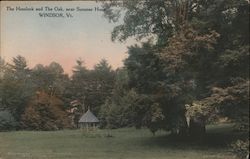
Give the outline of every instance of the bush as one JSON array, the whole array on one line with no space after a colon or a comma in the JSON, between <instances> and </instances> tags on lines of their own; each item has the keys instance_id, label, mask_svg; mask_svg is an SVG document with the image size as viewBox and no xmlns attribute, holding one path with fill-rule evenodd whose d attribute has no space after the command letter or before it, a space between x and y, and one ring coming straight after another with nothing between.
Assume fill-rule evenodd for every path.
<instances>
[{"instance_id":1,"label":"bush","mask_svg":"<svg viewBox=\"0 0 250 159\"><path fill-rule=\"evenodd\" d=\"M17 123L11 113L7 111L0 111L0 131L7 131L15 129L17 125Z\"/></svg>"},{"instance_id":2,"label":"bush","mask_svg":"<svg viewBox=\"0 0 250 159\"><path fill-rule=\"evenodd\" d=\"M249 153L249 141L248 139L244 141L242 140L238 140L232 144L233 152L236 153L237 156L243 159L247 159L246 158Z\"/></svg>"}]
</instances>

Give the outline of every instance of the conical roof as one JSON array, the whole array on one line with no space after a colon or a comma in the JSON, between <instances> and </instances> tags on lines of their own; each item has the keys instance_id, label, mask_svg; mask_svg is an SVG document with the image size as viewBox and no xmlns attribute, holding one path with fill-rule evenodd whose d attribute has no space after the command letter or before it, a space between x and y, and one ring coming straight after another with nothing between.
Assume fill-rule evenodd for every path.
<instances>
[{"instance_id":1,"label":"conical roof","mask_svg":"<svg viewBox=\"0 0 250 159\"><path fill-rule=\"evenodd\" d=\"M89 110L84 114L83 114L79 121L77 122L82 123L95 123L99 122L99 121L95 115Z\"/></svg>"}]
</instances>

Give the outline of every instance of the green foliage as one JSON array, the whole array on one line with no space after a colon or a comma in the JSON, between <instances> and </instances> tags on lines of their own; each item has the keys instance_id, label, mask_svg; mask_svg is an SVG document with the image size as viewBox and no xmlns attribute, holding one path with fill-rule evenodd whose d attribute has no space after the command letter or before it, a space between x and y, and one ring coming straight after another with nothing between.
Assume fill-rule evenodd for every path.
<instances>
[{"instance_id":1,"label":"green foliage","mask_svg":"<svg viewBox=\"0 0 250 159\"><path fill-rule=\"evenodd\" d=\"M94 66L94 70L91 71L90 76L91 77L91 81L89 81L88 95L89 96L85 99L89 101L88 102L84 102L89 106L90 106L95 114L99 114L99 112L102 104L103 105L104 104L106 99L109 97L111 97L114 84L115 77L115 73L112 68L109 64L107 60L103 59L99 61L99 63Z\"/></svg>"},{"instance_id":2,"label":"green foliage","mask_svg":"<svg viewBox=\"0 0 250 159\"><path fill-rule=\"evenodd\" d=\"M249 156L249 140L244 141L240 140L238 140L232 144L233 152L237 154L239 158L244 159L248 158Z\"/></svg>"},{"instance_id":3,"label":"green foliage","mask_svg":"<svg viewBox=\"0 0 250 159\"><path fill-rule=\"evenodd\" d=\"M145 95L139 94L133 89L129 88L129 77L127 69L123 68L118 70L117 69L116 78L112 95L101 108L101 118L103 122L102 125L103 127L112 128L117 128L129 126L134 126L138 128L144 126L148 126L154 133L156 128L158 131L159 124L163 124L164 115L162 114L162 110L158 103L154 103L153 98L148 95L144 94ZM136 79L137 80L133 82L144 82L144 81ZM143 87L140 88L143 89Z\"/></svg>"},{"instance_id":4,"label":"green foliage","mask_svg":"<svg viewBox=\"0 0 250 159\"><path fill-rule=\"evenodd\" d=\"M0 111L0 131L4 131L15 130L15 129L17 125L17 123L11 113L7 111Z\"/></svg>"},{"instance_id":5,"label":"green foliage","mask_svg":"<svg viewBox=\"0 0 250 159\"><path fill-rule=\"evenodd\" d=\"M6 65L5 66L3 75L1 79L1 105L5 108L3 109L8 109L17 121L18 123L20 120L21 114L23 113L27 102L34 92L33 85L31 81L31 76L30 71L27 67L27 63L24 57L20 56L15 57L17 58L13 58L13 65L8 64Z\"/></svg>"},{"instance_id":6,"label":"green foliage","mask_svg":"<svg viewBox=\"0 0 250 159\"><path fill-rule=\"evenodd\" d=\"M249 81L239 80L232 86L229 86L224 88L216 87L212 88L212 92L211 96L208 97L203 100L202 99L202 103L206 105L205 112L209 109L209 116L224 116L228 117L232 120L237 123L241 131L249 131Z\"/></svg>"},{"instance_id":7,"label":"green foliage","mask_svg":"<svg viewBox=\"0 0 250 159\"><path fill-rule=\"evenodd\" d=\"M81 114L87 111L89 107L93 113L97 115L99 117L101 113L101 106L105 103L106 99L112 96L112 91L114 84L115 73L109 64L107 60L103 59L97 64L95 65L93 70L89 70L84 66L84 62L81 59L77 60L77 64L74 68L73 72L72 79L69 84L67 93L64 95L67 96L72 101L77 99L81 104L77 109L74 115L75 122L78 122L79 116L80 118L79 114Z\"/></svg>"},{"instance_id":8,"label":"green foliage","mask_svg":"<svg viewBox=\"0 0 250 159\"><path fill-rule=\"evenodd\" d=\"M156 37L157 43L160 45L166 44L167 38L171 36L174 28L173 20L170 14L173 14L171 6L176 5L175 2L162 0L152 1L148 0L144 1L130 1L124 0L122 1L117 1L105 2L103 6L105 10L104 16L113 22L117 22L119 17L125 12L123 19L123 24L117 25L119 26L114 27L111 38L114 40L124 41L133 36L140 40L144 38Z\"/></svg>"},{"instance_id":9,"label":"green foliage","mask_svg":"<svg viewBox=\"0 0 250 159\"><path fill-rule=\"evenodd\" d=\"M52 95L62 96L65 90L65 86L68 81L68 77L63 74L63 68L57 63L53 62L48 66L38 65L32 70L27 67L27 62L25 58L21 56L16 56L18 57L13 58L13 64L3 64L4 70L3 76L1 78L1 105L3 110L9 110L14 117L17 122L16 127L20 127L21 119L27 108L30 102L31 98L35 95L37 91L44 91ZM33 127L30 127L31 130Z\"/></svg>"},{"instance_id":10,"label":"green foliage","mask_svg":"<svg viewBox=\"0 0 250 159\"><path fill-rule=\"evenodd\" d=\"M66 116L65 109L69 109L70 103L73 100L77 99L82 102L84 102L84 108L79 109L76 115L77 116L89 107L97 114L99 113L100 107L105 101L107 97L111 96L114 78L114 72L106 60L102 60L96 65L94 70L88 70L83 66L83 62L81 59L77 60L77 65L72 76L71 82L68 75L64 74L64 70L60 64L53 62L49 66L44 66L40 64L36 65L33 69L28 69L26 59L20 55L13 59L13 65L7 64L1 59L1 81L0 85L1 91L0 90L1 100L1 109L8 109L13 115L17 121L17 122L22 124L23 128L31 130L52 130L64 128L69 126L68 119L70 118ZM61 102L55 106L49 104L50 99L47 97L40 103L35 103L40 100L35 99L34 94L39 95L39 92L43 92L47 96L55 96L59 98ZM79 117L75 117L75 121Z\"/></svg>"},{"instance_id":11,"label":"green foliage","mask_svg":"<svg viewBox=\"0 0 250 159\"><path fill-rule=\"evenodd\" d=\"M153 106L158 105L160 111L166 119L164 123L170 127L175 127L184 124L185 104L193 105L188 110L189 115L195 117L200 116L201 118L210 119L222 116L227 117L241 125L245 125L242 130L247 131L249 106L249 28L249 2L244 0L213 0L209 1L201 0L197 1L193 0L187 1L128 1L124 0L118 2L114 1L103 3L106 10L105 16L115 23L124 11L123 23L115 27L112 34L112 40L118 39L122 41L134 36L139 40L152 36L156 37L157 43L143 43L141 47L132 45L129 49L129 56L125 61L125 65L128 71L129 81L129 87L134 89L139 95L143 104L137 104L139 112L137 115L140 120L149 122L154 113L150 115L149 110L154 110Z\"/></svg>"},{"instance_id":12,"label":"green foliage","mask_svg":"<svg viewBox=\"0 0 250 159\"><path fill-rule=\"evenodd\" d=\"M136 115L134 110L136 98L136 95L134 91L130 91L126 93L126 95L121 96L117 94L112 96L112 98L106 100L105 104L101 106L100 116L102 123L101 122L101 127L112 128L110 129L117 128L134 126L134 120ZM119 98L118 100L116 99Z\"/></svg>"},{"instance_id":13,"label":"green foliage","mask_svg":"<svg viewBox=\"0 0 250 159\"><path fill-rule=\"evenodd\" d=\"M130 47L128 52L129 56L125 61L124 63L128 71L129 81L129 86L131 87L135 87L137 92L141 93L148 94L152 93L152 91L156 91L154 92L160 91L161 87L161 82L166 76L162 71L161 61L160 60L155 53L154 50L155 49L150 42L142 43L142 47L137 46L139 45L132 46Z\"/></svg>"},{"instance_id":14,"label":"green foliage","mask_svg":"<svg viewBox=\"0 0 250 159\"><path fill-rule=\"evenodd\" d=\"M162 109L158 103L153 103L152 107L151 105L151 110L150 110L151 112L150 117L151 115L151 120L149 126L148 126L150 130L154 135L156 131L160 128L164 126L164 122L163 122L165 117L163 113Z\"/></svg>"},{"instance_id":15,"label":"green foliage","mask_svg":"<svg viewBox=\"0 0 250 159\"><path fill-rule=\"evenodd\" d=\"M192 90L192 86L185 83L184 74L179 73L173 68L168 68L165 66L164 59L158 55L159 49L153 46L149 43L143 43L142 46L143 47L135 46L129 48L129 57L125 61L125 65L128 70L129 80L129 86L134 89L139 95L140 100L136 103L139 107L136 110L138 118L136 121L140 121L137 126L147 126L152 129L157 130L153 127L158 127L157 129L183 129L180 127L186 127L184 114L185 110L184 104L189 101L190 95L190 90ZM164 117L159 120L154 121L155 115L160 113ZM159 113L152 113L155 109ZM157 105L157 109L155 108Z\"/></svg>"},{"instance_id":16,"label":"green foliage","mask_svg":"<svg viewBox=\"0 0 250 159\"><path fill-rule=\"evenodd\" d=\"M51 62L49 66L44 66L40 64L38 64L31 70L31 74L32 82L36 90L42 90L48 92L52 91L51 89L53 89L53 95L54 94L58 95L56 96L61 96L65 93L66 89L67 84L68 86L69 80L68 75L64 74L64 71L61 65L55 62Z\"/></svg>"},{"instance_id":17,"label":"green foliage","mask_svg":"<svg viewBox=\"0 0 250 159\"><path fill-rule=\"evenodd\" d=\"M74 68L73 72L72 79L68 88L67 96L71 98L71 100L73 100L77 99L81 101L81 102L85 102L85 97L87 94L88 82L91 81L89 75L90 74L86 67L84 65L84 61L80 59L79 58L76 62L77 64Z\"/></svg>"}]
</instances>

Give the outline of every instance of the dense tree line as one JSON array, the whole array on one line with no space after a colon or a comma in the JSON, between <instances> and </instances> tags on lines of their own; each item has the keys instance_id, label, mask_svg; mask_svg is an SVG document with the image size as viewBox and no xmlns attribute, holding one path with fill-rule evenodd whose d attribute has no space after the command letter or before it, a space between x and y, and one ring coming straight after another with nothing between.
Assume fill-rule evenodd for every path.
<instances>
[{"instance_id":1,"label":"dense tree line","mask_svg":"<svg viewBox=\"0 0 250 159\"><path fill-rule=\"evenodd\" d=\"M66 128L71 128L76 127L80 116L90 108L96 115L100 114L101 105L103 105L107 97L111 96L113 87L115 72L104 58L97 64L95 66L93 70L89 70L84 66L84 62L80 59L76 61L77 63L73 70L73 75L70 77L65 73L60 63L52 62L47 66L40 64L31 69L27 67L27 62L25 57L19 56L13 58L12 63L7 63L1 58L1 76L0 80L1 96L0 110L1 114L0 118L1 130L21 129L36 130L56 130ZM71 101L75 100L79 101L79 106L74 113L69 111L76 106L71 106Z\"/></svg>"}]
</instances>

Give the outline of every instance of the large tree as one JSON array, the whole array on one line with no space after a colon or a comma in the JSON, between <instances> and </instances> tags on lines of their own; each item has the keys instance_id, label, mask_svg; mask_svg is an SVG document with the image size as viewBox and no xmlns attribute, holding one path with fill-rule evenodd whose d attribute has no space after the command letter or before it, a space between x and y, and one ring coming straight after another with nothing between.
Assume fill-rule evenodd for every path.
<instances>
[{"instance_id":1,"label":"large tree","mask_svg":"<svg viewBox=\"0 0 250 159\"><path fill-rule=\"evenodd\" d=\"M224 115L233 119L240 116L238 113L243 112L248 109L247 95L249 94L247 90L249 78L249 12L249 2L245 0L213 0L209 1L203 0L186 0L174 1L170 0L144 1L125 1L111 1L104 4L106 9L105 16L114 22L118 21L119 17L123 16L123 23L115 27L112 33L112 39L123 41L131 37L135 37L139 40L143 38L152 37L156 39L156 45L153 50L149 48L145 49L146 46L130 48L130 53L127 60L132 62L126 64L130 72L130 77L135 84L138 93L155 93L149 89L155 81L162 81L162 88L175 89L180 94L177 94L178 98L173 98L172 106L180 102L184 111L185 111L184 103L189 104L190 99L202 101L211 112L210 115L216 114L220 115ZM170 93L164 92L163 94L168 98L175 94L174 92ZM142 54L147 54L147 52L152 52L151 58L147 58ZM157 58L160 63L156 70L154 65ZM239 119L245 118L249 113L241 114ZM151 72L153 76L146 76ZM186 95L191 93L191 98ZM159 80L162 76L165 80ZM243 123L248 124L247 119ZM135 79L142 79L137 82ZM161 72L159 76L156 72ZM238 108L235 112L233 108ZM191 85L191 89L187 88ZM213 97L217 97L215 101ZM180 96L185 93L185 96ZM229 101L228 97L231 97ZM161 108L164 108L162 104Z\"/></svg>"},{"instance_id":2,"label":"large tree","mask_svg":"<svg viewBox=\"0 0 250 159\"><path fill-rule=\"evenodd\" d=\"M89 94L88 99L89 103L85 103L97 114L98 114L100 110L101 105L105 103L106 98L111 96L114 83L114 72L112 68L106 59L101 59L99 63L95 65L93 71L92 69L90 75L91 81L89 81L88 94Z\"/></svg>"},{"instance_id":3,"label":"large tree","mask_svg":"<svg viewBox=\"0 0 250 159\"><path fill-rule=\"evenodd\" d=\"M172 68L166 68L165 64L163 59L158 55L160 50L156 47L149 43L144 43L142 47L134 46L129 48L129 57L125 61L125 65L128 70L129 80L129 86L135 90L142 98L138 103L138 110L137 114L141 119L141 125L147 126L154 131L160 128L170 130L174 133L185 134L187 131L187 124L185 118L185 104L190 102L190 95L192 91L192 85L188 84L189 77L187 72L183 73L179 72L178 73ZM190 92L186 91L189 90Z\"/></svg>"},{"instance_id":4,"label":"large tree","mask_svg":"<svg viewBox=\"0 0 250 159\"><path fill-rule=\"evenodd\" d=\"M199 14L193 23L191 23L192 27L196 29L196 33L194 35L196 46L189 45L188 48L189 52L192 52L192 60L187 60L190 66L196 74L196 82L199 89L197 92L197 100L200 100L205 110L204 112L210 112L206 115L215 116L225 116L240 125L246 128L249 124L248 118L249 114L249 44L249 2L242 0L238 1L232 0L230 1L212 1L206 4L204 4L200 7ZM213 29L214 34L209 34L208 31ZM217 33L216 44L214 37ZM210 12L206 13L204 12L208 9ZM194 41L192 38L187 41ZM209 46L212 41L214 44ZM207 65L203 66L206 61ZM194 65L190 63L196 63Z\"/></svg>"}]
</instances>

